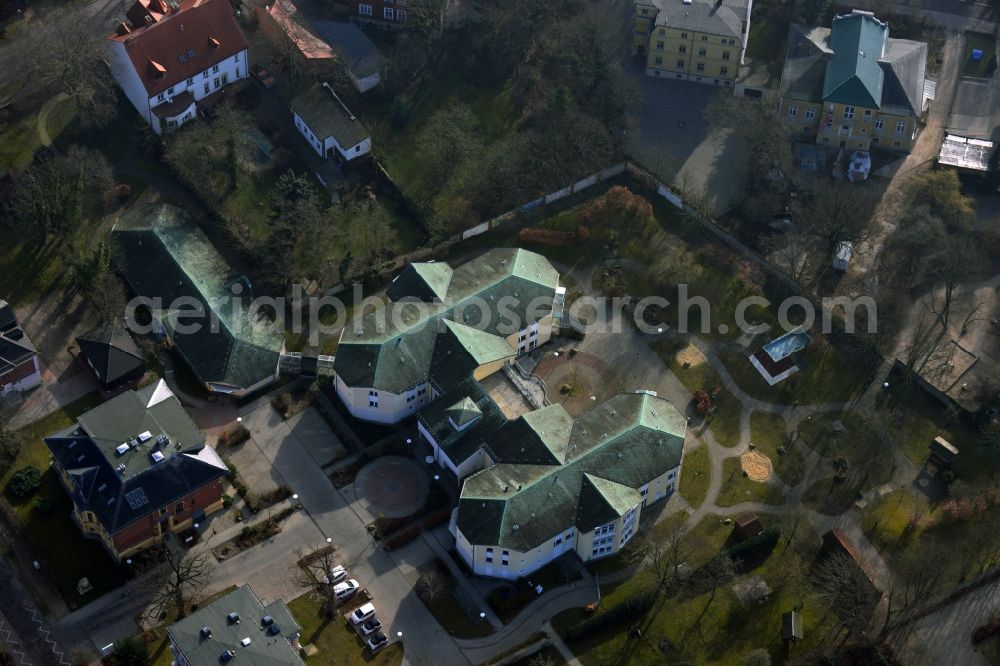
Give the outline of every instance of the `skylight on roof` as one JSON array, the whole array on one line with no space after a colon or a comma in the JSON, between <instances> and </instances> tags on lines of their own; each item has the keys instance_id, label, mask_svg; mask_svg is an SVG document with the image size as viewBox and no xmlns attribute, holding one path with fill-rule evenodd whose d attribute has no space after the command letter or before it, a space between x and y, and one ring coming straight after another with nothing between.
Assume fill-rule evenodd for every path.
<instances>
[{"instance_id":1,"label":"skylight on roof","mask_svg":"<svg viewBox=\"0 0 1000 666\"><path fill-rule=\"evenodd\" d=\"M184 52L180 54L178 54L177 58L179 62L179 63L183 64L186 60Z\"/></svg>"},{"instance_id":2,"label":"skylight on roof","mask_svg":"<svg viewBox=\"0 0 1000 666\"><path fill-rule=\"evenodd\" d=\"M193 49L188 49L187 54L188 58L190 59L194 59L195 57L195 53Z\"/></svg>"}]
</instances>

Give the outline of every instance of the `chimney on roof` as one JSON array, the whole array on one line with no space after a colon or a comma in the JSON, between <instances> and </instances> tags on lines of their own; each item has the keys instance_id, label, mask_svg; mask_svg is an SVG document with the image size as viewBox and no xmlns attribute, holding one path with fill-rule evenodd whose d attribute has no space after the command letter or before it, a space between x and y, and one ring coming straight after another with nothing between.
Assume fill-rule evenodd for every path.
<instances>
[{"instance_id":1,"label":"chimney on roof","mask_svg":"<svg viewBox=\"0 0 1000 666\"><path fill-rule=\"evenodd\" d=\"M119 22L117 26L115 31L117 35L122 36L129 34L132 30L123 22Z\"/></svg>"},{"instance_id":2,"label":"chimney on roof","mask_svg":"<svg viewBox=\"0 0 1000 666\"><path fill-rule=\"evenodd\" d=\"M220 45L220 43L216 38L212 37L210 38L209 39L209 46L212 50L217 49Z\"/></svg>"},{"instance_id":3,"label":"chimney on roof","mask_svg":"<svg viewBox=\"0 0 1000 666\"><path fill-rule=\"evenodd\" d=\"M162 65L150 59L148 67L148 71L151 76L156 79L160 79L165 76L166 70Z\"/></svg>"}]
</instances>

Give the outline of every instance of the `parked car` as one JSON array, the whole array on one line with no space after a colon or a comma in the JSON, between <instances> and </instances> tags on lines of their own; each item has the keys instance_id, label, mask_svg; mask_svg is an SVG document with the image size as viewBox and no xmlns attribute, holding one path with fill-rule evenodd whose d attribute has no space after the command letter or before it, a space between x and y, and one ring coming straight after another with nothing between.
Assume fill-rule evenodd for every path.
<instances>
[{"instance_id":1,"label":"parked car","mask_svg":"<svg viewBox=\"0 0 1000 666\"><path fill-rule=\"evenodd\" d=\"M361 629L364 635L367 636L381 629L382 627L381 621L376 617L372 617L361 625Z\"/></svg>"},{"instance_id":2,"label":"parked car","mask_svg":"<svg viewBox=\"0 0 1000 666\"><path fill-rule=\"evenodd\" d=\"M341 565L337 565L332 568L327 576L324 576L323 583L326 584L335 584L343 580L347 577L347 570Z\"/></svg>"},{"instance_id":3,"label":"parked car","mask_svg":"<svg viewBox=\"0 0 1000 666\"><path fill-rule=\"evenodd\" d=\"M352 612L350 616L352 623L356 625L361 623L375 616L375 608L373 604L369 602L361 606Z\"/></svg>"},{"instance_id":4,"label":"parked car","mask_svg":"<svg viewBox=\"0 0 1000 666\"><path fill-rule=\"evenodd\" d=\"M366 644L370 651L376 652L382 648L388 643L388 639L386 635L380 631L367 640Z\"/></svg>"},{"instance_id":5,"label":"parked car","mask_svg":"<svg viewBox=\"0 0 1000 666\"><path fill-rule=\"evenodd\" d=\"M351 578L350 580L334 585L334 593L337 599L340 600L346 599L356 593L360 587L359 582Z\"/></svg>"}]
</instances>

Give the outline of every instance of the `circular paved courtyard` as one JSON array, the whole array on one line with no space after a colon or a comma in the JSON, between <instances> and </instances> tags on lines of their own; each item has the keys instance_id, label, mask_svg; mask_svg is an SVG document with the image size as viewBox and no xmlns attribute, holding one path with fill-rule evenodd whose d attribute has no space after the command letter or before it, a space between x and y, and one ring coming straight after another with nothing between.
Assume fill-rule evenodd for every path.
<instances>
[{"instance_id":1,"label":"circular paved courtyard","mask_svg":"<svg viewBox=\"0 0 1000 666\"><path fill-rule=\"evenodd\" d=\"M399 456L384 456L374 460L359 471L354 482L355 495L374 516L381 514L387 517L405 517L417 511L423 507L427 498L429 487L429 480L427 474L415 460Z\"/></svg>"},{"instance_id":2,"label":"circular paved courtyard","mask_svg":"<svg viewBox=\"0 0 1000 666\"><path fill-rule=\"evenodd\" d=\"M614 370L597 357L585 352L577 352L571 356L567 353L562 353L557 357L551 353L546 353L533 372L546 383L547 396L552 403L559 403L573 416L577 416L614 396L619 391Z\"/></svg>"}]
</instances>

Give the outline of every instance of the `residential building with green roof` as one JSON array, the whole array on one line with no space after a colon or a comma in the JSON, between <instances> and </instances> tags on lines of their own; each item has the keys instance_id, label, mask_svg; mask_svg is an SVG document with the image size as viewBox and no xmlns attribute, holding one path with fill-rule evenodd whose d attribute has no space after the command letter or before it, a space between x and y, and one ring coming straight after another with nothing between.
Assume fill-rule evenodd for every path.
<instances>
[{"instance_id":1,"label":"residential building with green roof","mask_svg":"<svg viewBox=\"0 0 1000 666\"><path fill-rule=\"evenodd\" d=\"M138 390L127 391L81 415L73 426L44 438L53 460L52 466L73 503L72 517L85 536L100 541L115 560L121 560L142 549L161 541L166 533L184 531L223 506L221 480L229 471L164 381L160 381Z\"/></svg>"},{"instance_id":2,"label":"residential building with green roof","mask_svg":"<svg viewBox=\"0 0 1000 666\"><path fill-rule=\"evenodd\" d=\"M172 624L167 630L170 647L176 666L212 666L229 663L242 666L300 666L304 663L299 654L299 636L302 629L283 601L278 600L266 605L262 602L248 585L244 585Z\"/></svg>"},{"instance_id":3,"label":"residential building with green roof","mask_svg":"<svg viewBox=\"0 0 1000 666\"><path fill-rule=\"evenodd\" d=\"M925 75L928 48L926 43L889 37L890 26L869 12L856 11L834 18L831 28L791 25L780 90L782 116L802 137L823 145L866 151L873 146L896 151L909 152L915 142L919 121L925 110L927 100Z\"/></svg>"},{"instance_id":4,"label":"residential building with green roof","mask_svg":"<svg viewBox=\"0 0 1000 666\"><path fill-rule=\"evenodd\" d=\"M430 441L437 441L429 432L454 404L468 407L459 428L464 432L483 420L491 421L498 409L486 393L472 385L502 368L504 364L548 341L561 315L565 289L559 286L559 274L542 255L519 249L494 249L456 268L440 262L411 263L387 287L388 304L348 324L342 332L334 363L336 392L348 410L357 418L380 423L395 424L432 406L434 411L423 432ZM451 460L451 467L458 473L458 462Z\"/></svg>"},{"instance_id":5,"label":"residential building with green roof","mask_svg":"<svg viewBox=\"0 0 1000 666\"><path fill-rule=\"evenodd\" d=\"M643 506L670 497L679 482L687 420L671 403L646 391L619 395L574 419L558 403L510 420L486 435L480 444L488 466L466 478L450 525L458 553L478 575L510 579L526 576L571 550L586 562L618 553L636 534Z\"/></svg>"},{"instance_id":6,"label":"residential building with green roof","mask_svg":"<svg viewBox=\"0 0 1000 666\"><path fill-rule=\"evenodd\" d=\"M279 357L285 346L281 327L250 307L254 296L249 281L233 269L218 252L204 233L179 208L165 205L135 207L120 218L113 230L113 261L134 295L145 299L153 317L162 327L170 342L208 391L238 396L249 394L275 381L279 374Z\"/></svg>"}]
</instances>

